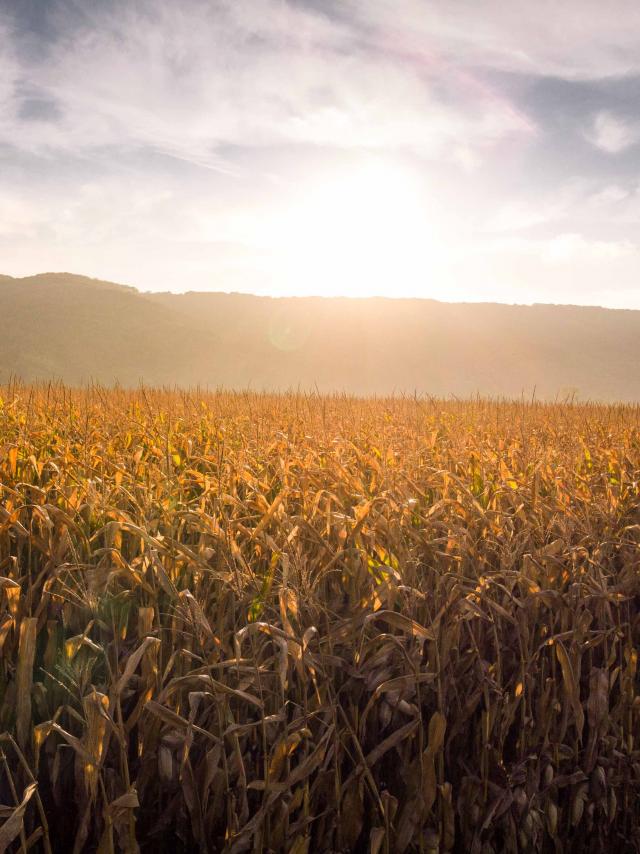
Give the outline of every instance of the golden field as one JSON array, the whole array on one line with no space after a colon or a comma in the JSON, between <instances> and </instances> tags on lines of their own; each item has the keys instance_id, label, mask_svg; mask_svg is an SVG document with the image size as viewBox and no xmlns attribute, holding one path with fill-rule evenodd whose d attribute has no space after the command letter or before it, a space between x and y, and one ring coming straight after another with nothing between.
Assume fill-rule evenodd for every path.
<instances>
[{"instance_id":1,"label":"golden field","mask_svg":"<svg viewBox=\"0 0 640 854\"><path fill-rule=\"evenodd\" d=\"M373 852L640 851L640 687L637 669L640 631L640 407L394 398L106 390L13 384L0 390L0 850L77 851Z\"/></svg>"}]
</instances>

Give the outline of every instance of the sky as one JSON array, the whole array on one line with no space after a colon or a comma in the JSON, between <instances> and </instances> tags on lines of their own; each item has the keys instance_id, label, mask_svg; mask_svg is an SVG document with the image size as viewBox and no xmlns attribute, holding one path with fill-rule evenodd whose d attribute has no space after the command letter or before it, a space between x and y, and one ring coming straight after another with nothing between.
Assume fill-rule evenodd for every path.
<instances>
[{"instance_id":1,"label":"sky","mask_svg":"<svg viewBox=\"0 0 640 854\"><path fill-rule=\"evenodd\" d=\"M0 0L0 273L21 276L47 271L68 271L161 291L211 290L280 295L417 296L444 300L569 303L640 309L640 3L587 0L483 0L120 0Z\"/></svg>"}]
</instances>

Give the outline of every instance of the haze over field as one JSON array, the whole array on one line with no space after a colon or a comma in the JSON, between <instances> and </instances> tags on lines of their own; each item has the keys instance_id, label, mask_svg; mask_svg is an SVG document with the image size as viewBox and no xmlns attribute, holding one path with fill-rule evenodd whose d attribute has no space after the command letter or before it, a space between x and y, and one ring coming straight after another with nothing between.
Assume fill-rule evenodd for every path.
<instances>
[{"instance_id":1,"label":"haze over field","mask_svg":"<svg viewBox=\"0 0 640 854\"><path fill-rule=\"evenodd\" d=\"M0 5L0 148L0 255L2 271L19 277L47 270L70 270L155 291L215 290L278 295L378 295L516 303L549 302L640 308L638 233L640 113L640 8L636 2L466 2L403 0L180 0L4 0Z\"/></svg>"},{"instance_id":2,"label":"haze over field","mask_svg":"<svg viewBox=\"0 0 640 854\"><path fill-rule=\"evenodd\" d=\"M0 383L15 374L24 379L60 379L73 384L94 380L105 383L173 385L288 390L345 391L360 394L414 393L440 395L532 396L549 399L566 398L631 401L640 399L640 343L640 311L542 305L454 304L428 300L284 298L215 293L141 293L133 288L66 274L47 274L26 279L0 278Z\"/></svg>"}]
</instances>

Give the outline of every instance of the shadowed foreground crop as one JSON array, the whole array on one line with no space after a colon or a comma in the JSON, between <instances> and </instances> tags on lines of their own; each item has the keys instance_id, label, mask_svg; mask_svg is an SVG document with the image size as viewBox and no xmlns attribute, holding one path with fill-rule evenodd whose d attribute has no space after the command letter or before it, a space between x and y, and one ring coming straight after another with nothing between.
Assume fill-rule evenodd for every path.
<instances>
[{"instance_id":1,"label":"shadowed foreground crop","mask_svg":"<svg viewBox=\"0 0 640 854\"><path fill-rule=\"evenodd\" d=\"M114 391L12 386L0 389L0 821L0 850L84 851L363 851L640 851L640 740L637 648L640 641L640 412L639 408L425 400Z\"/></svg>"}]
</instances>

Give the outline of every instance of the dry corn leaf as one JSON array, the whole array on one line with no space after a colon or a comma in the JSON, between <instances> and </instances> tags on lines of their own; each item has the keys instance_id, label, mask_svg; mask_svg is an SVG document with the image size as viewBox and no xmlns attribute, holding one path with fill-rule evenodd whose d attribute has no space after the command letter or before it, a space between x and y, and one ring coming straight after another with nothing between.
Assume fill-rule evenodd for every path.
<instances>
[{"instance_id":1,"label":"dry corn leaf","mask_svg":"<svg viewBox=\"0 0 640 854\"><path fill-rule=\"evenodd\" d=\"M24 820L24 816L28 805L37 788L37 783L31 783L25 788L21 802L12 810L10 815L0 827L0 852L5 852L10 845L19 835L23 828Z\"/></svg>"}]
</instances>

